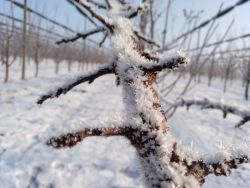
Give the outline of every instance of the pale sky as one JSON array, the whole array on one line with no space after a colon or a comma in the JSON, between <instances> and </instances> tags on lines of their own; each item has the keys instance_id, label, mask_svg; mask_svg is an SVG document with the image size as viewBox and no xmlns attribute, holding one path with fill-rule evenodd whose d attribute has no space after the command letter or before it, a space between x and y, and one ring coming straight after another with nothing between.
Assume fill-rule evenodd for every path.
<instances>
[{"instance_id":1,"label":"pale sky","mask_svg":"<svg viewBox=\"0 0 250 188\"><path fill-rule=\"evenodd\" d=\"M218 10L222 2L224 8L237 2L239 0L175 0L171 14L169 26L169 31L168 38L169 42L173 36L178 36L182 31L184 20L183 9L189 10L193 10L195 13L201 10L205 11L204 12L201 17L200 22L204 21L214 15ZM64 0L28 0L28 3L31 8L35 9L49 17L54 19L61 23L65 24L74 29L79 31L83 31L84 25L84 18L71 6ZM225 30L233 18L235 21L234 25L228 37L240 35L246 33L250 33L250 1L245 4L235 9L224 17L219 20L220 25L217 31L216 36L221 35ZM160 37L163 29L163 21L166 15L163 15L156 26L156 36ZM0 12L9 13L9 3L4 0L0 0ZM167 5L167 0L156 0L156 4L157 2L160 11L164 9ZM15 11L15 16L22 18L20 9L19 11ZM140 3L140 0L133 0L137 3ZM24 0L15 0L22 3ZM62 31L55 28L54 30L57 31L62 32ZM35 19L33 15L31 19ZM42 25L46 24L44 21Z\"/></svg>"}]
</instances>

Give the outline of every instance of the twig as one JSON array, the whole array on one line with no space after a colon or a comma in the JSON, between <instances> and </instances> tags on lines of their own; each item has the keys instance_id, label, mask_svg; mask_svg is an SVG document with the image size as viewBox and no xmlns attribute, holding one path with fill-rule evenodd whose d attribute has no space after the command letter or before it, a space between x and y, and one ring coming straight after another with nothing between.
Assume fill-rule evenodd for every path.
<instances>
[{"instance_id":1,"label":"twig","mask_svg":"<svg viewBox=\"0 0 250 188\"><path fill-rule=\"evenodd\" d=\"M97 33L105 31L105 28L101 27L102 28L98 28L90 31L86 33L77 33L76 36L66 39L63 39L55 43L57 44L60 45L58 44L73 42L81 38L84 40L85 39L89 36L94 35L92 34L97 34Z\"/></svg>"},{"instance_id":2,"label":"twig","mask_svg":"<svg viewBox=\"0 0 250 188\"><path fill-rule=\"evenodd\" d=\"M134 31L134 34L140 39L148 43L149 44L153 45L159 48L160 48L160 45L158 44L153 40L145 36L137 31Z\"/></svg>"},{"instance_id":3,"label":"twig","mask_svg":"<svg viewBox=\"0 0 250 188\"><path fill-rule=\"evenodd\" d=\"M104 75L109 74L113 74L115 70L114 69L114 65L112 64L110 64L106 66L97 70L76 78L69 82L67 82L62 86L44 95L43 95L38 99L37 104L41 104L46 100L50 98L53 98L58 97L62 94L66 94L69 91L76 86L85 82L91 83L97 78Z\"/></svg>"},{"instance_id":4,"label":"twig","mask_svg":"<svg viewBox=\"0 0 250 188\"><path fill-rule=\"evenodd\" d=\"M234 126L236 127L240 127L250 120L250 111L242 111L235 107L227 105L224 105L220 103L216 103L208 100L209 99L199 100L187 100L181 99L180 101L175 103L172 105L171 106L169 110L170 110L173 108L181 107L186 106L188 111L190 106L194 105L202 107L200 108L203 109L214 109L221 110L223 113L223 118L226 118L227 114L231 113L232 114L236 115L242 118L243 119Z\"/></svg>"},{"instance_id":5,"label":"twig","mask_svg":"<svg viewBox=\"0 0 250 188\"><path fill-rule=\"evenodd\" d=\"M106 32L101 42L99 43L99 47L103 47L102 46L106 40L108 36L108 32Z\"/></svg>"},{"instance_id":6,"label":"twig","mask_svg":"<svg viewBox=\"0 0 250 188\"><path fill-rule=\"evenodd\" d=\"M113 25L106 20L108 19L105 19L105 17L99 14L92 10L90 6L85 2L81 0L73 0L76 2L87 10L92 16L98 20L104 25L112 32L113 30Z\"/></svg>"},{"instance_id":7,"label":"twig","mask_svg":"<svg viewBox=\"0 0 250 188\"><path fill-rule=\"evenodd\" d=\"M143 7L142 6L138 6L134 11L127 16L127 18L131 19L137 16L143 9Z\"/></svg>"},{"instance_id":8,"label":"twig","mask_svg":"<svg viewBox=\"0 0 250 188\"><path fill-rule=\"evenodd\" d=\"M164 59L162 60L158 63L154 63L150 64L140 65L139 68L146 73L158 72L163 70L166 69L170 69L172 70L178 68L182 65L188 64L189 60L187 57L180 55L179 56L167 59Z\"/></svg>"},{"instance_id":9,"label":"twig","mask_svg":"<svg viewBox=\"0 0 250 188\"><path fill-rule=\"evenodd\" d=\"M106 3L108 8L111 9L112 8L110 3L109 0L105 0Z\"/></svg>"},{"instance_id":10,"label":"twig","mask_svg":"<svg viewBox=\"0 0 250 188\"><path fill-rule=\"evenodd\" d=\"M248 163L249 161L248 157L245 155L241 155L239 156L229 160L224 159L223 161L208 163L206 163L201 160L197 161L193 161L189 164L185 161L183 161L183 165L186 166L187 170L186 175L189 176L194 176L202 185L205 181L205 177L209 175L209 174L213 174L217 176L228 176L228 174L230 174L232 169L236 169L238 166L239 165L244 163Z\"/></svg>"},{"instance_id":11,"label":"twig","mask_svg":"<svg viewBox=\"0 0 250 188\"><path fill-rule=\"evenodd\" d=\"M230 38L225 40L224 39L219 41L207 44L203 47L207 48L213 46L219 45L223 43L227 43L235 41L241 39L248 38L250 37L250 33L249 33L235 37ZM189 49L188 51L195 51L200 49L200 47L196 47L198 48Z\"/></svg>"},{"instance_id":12,"label":"twig","mask_svg":"<svg viewBox=\"0 0 250 188\"><path fill-rule=\"evenodd\" d=\"M73 1L75 0L67 0L67 2L68 2L75 7L78 12L85 17L92 23L96 26L97 26L97 25L92 18L91 18L79 7L80 6Z\"/></svg>"},{"instance_id":13,"label":"twig","mask_svg":"<svg viewBox=\"0 0 250 188\"><path fill-rule=\"evenodd\" d=\"M194 28L190 30L178 37L170 43L165 46L168 46L178 41L182 38L185 37L185 36L190 34L197 30L202 28L209 24L210 22L214 21L223 16L227 14L233 10L238 6L243 5L243 4L248 2L250 0L238 0L235 4L224 9L220 11L215 15L209 19L205 21L204 21L200 24Z\"/></svg>"},{"instance_id":14,"label":"twig","mask_svg":"<svg viewBox=\"0 0 250 188\"><path fill-rule=\"evenodd\" d=\"M145 51L145 50L141 52L141 56L149 60L154 61L158 63L160 59L158 55L151 53L153 52Z\"/></svg>"},{"instance_id":15,"label":"twig","mask_svg":"<svg viewBox=\"0 0 250 188\"><path fill-rule=\"evenodd\" d=\"M114 128L87 128L83 130L72 133L68 133L64 135L62 135L58 137L54 137L50 138L47 142L47 145L51 146L55 148L60 148L71 147L75 146L78 142L82 141L85 137L94 136L106 136L104 137L113 136L122 136L125 134L126 130L126 128L118 127Z\"/></svg>"},{"instance_id":16,"label":"twig","mask_svg":"<svg viewBox=\"0 0 250 188\"><path fill-rule=\"evenodd\" d=\"M98 2L96 2L92 0L87 0L87 2L91 3L97 7L98 8L107 10L106 9L108 8L106 6Z\"/></svg>"}]
</instances>

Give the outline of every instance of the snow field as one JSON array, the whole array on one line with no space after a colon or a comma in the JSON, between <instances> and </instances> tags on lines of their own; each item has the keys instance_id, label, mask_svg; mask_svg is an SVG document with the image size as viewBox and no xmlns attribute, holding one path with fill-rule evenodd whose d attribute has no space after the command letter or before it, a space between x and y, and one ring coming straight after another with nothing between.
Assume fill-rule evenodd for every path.
<instances>
[{"instance_id":1,"label":"snow field","mask_svg":"<svg viewBox=\"0 0 250 188\"><path fill-rule=\"evenodd\" d=\"M36 101L40 95L60 84L71 75L67 73L67 64L62 64L59 76L54 75L54 64L50 62L42 64L40 77L32 79L33 68L31 63L29 67L27 81L19 81L18 72L20 68L17 64L11 68L11 81L6 84L0 83L0 175L1 187L8 188L21 187L72 187L76 188L89 187L144 187L140 170L140 165L135 150L125 138L119 137L102 138L98 137L87 138L72 149L56 150L46 146L47 139L54 136L87 127L100 126L104 124L111 125L116 119L121 117L123 108L121 88L115 86L115 76L105 76L98 79L92 84L82 84L60 98L47 101L41 106L36 105ZM221 153L227 145L236 148L243 144L249 146L250 142L249 136L250 132L249 123L237 130L233 126L239 120L237 116L229 115L226 119L222 118L221 112L216 110L206 110L202 111L197 107L191 107L188 112L183 108L179 108L174 116L169 121L173 134L182 140L183 144L191 145L205 156ZM215 101L220 101L226 104L235 105L242 109L250 109L250 103L243 100L243 91L240 80L229 86L229 91L224 95L222 91L222 85L220 81L213 82L213 87L207 88L205 80L200 84L195 85L184 97L201 99L205 97ZM235 171L228 177L219 177L209 176L203 186L207 188L222 187L250 187L250 164L245 164ZM185 79L177 84L177 86L167 100L173 100L185 85ZM168 82L175 77L170 76L164 82ZM1 67L0 80L3 76L3 68ZM77 64L72 71L76 73Z\"/></svg>"}]
</instances>

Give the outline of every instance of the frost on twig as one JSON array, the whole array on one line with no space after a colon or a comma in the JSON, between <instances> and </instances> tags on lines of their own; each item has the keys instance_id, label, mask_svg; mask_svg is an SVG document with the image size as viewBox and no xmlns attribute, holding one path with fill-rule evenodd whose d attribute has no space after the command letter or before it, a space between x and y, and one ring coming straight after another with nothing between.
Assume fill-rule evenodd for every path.
<instances>
[{"instance_id":1,"label":"frost on twig","mask_svg":"<svg viewBox=\"0 0 250 188\"><path fill-rule=\"evenodd\" d=\"M169 110L180 107L186 106L187 107L187 111L190 107L191 106L200 106L201 109L216 109L222 111L223 115L223 118L226 118L227 114L233 114L238 116L242 118L241 119L235 126L236 128L240 127L246 123L250 121L250 111L245 111L241 110L236 107L227 105L220 103L213 102L207 99L201 100L190 100L180 99L179 101L171 105L170 109Z\"/></svg>"},{"instance_id":2,"label":"frost on twig","mask_svg":"<svg viewBox=\"0 0 250 188\"><path fill-rule=\"evenodd\" d=\"M181 66L185 65L189 63L189 57L188 59L185 55L179 54L173 57L167 58L161 58L159 63L152 63L144 65L140 65L140 69L145 72L157 72L161 71L165 69L168 69L173 70L179 68Z\"/></svg>"},{"instance_id":3,"label":"frost on twig","mask_svg":"<svg viewBox=\"0 0 250 188\"><path fill-rule=\"evenodd\" d=\"M50 138L47 142L47 145L51 146L55 148L60 148L71 147L75 146L78 142L82 141L85 137L94 136L107 136L105 137L112 136L123 136L125 132L125 128L121 127L117 128L117 127L115 128L92 128L79 131L71 133L68 133L64 135L62 135L58 137L54 137Z\"/></svg>"},{"instance_id":4,"label":"frost on twig","mask_svg":"<svg viewBox=\"0 0 250 188\"><path fill-rule=\"evenodd\" d=\"M62 94L66 94L69 91L76 86L85 82L91 83L96 79L101 76L108 74L112 74L114 73L114 69L113 64L109 64L109 65L103 67L97 70L81 76L79 76L71 80L66 81L63 85L53 90L48 92L48 93L43 95L38 99L37 104L41 104L46 100L50 98L53 98L58 97Z\"/></svg>"},{"instance_id":5,"label":"frost on twig","mask_svg":"<svg viewBox=\"0 0 250 188\"><path fill-rule=\"evenodd\" d=\"M83 16L88 17L88 15L79 7L81 6L85 8L91 15L102 23L106 28L109 32L113 32L114 25L110 22L108 18L99 14L92 9L88 4L88 3L81 0L76 1L72 0L66 0L75 7ZM120 7L116 4L119 8L116 7L116 9L121 9L121 10L118 15L118 16L122 16L130 19L135 17L140 13L146 12L148 9L148 4L144 3L136 7L121 3L122 6ZM105 31L105 28L101 27L90 31L86 33L77 33L76 36L66 39L61 39L63 40L57 42L57 44L72 42L73 42L81 38L84 39L89 36L97 33ZM159 47L161 46L156 42L148 37L139 32L137 28L133 28L134 33L137 38L151 45L152 45ZM98 9L99 7L104 8L105 5L102 5L94 1L87 1L89 2L96 5ZM107 6L112 7L108 0L107 2L106 0ZM94 21L90 20L97 26Z\"/></svg>"},{"instance_id":6,"label":"frost on twig","mask_svg":"<svg viewBox=\"0 0 250 188\"><path fill-rule=\"evenodd\" d=\"M163 175L168 176L162 183L166 180L165 185L174 185L177 187L184 187L188 185L194 187L198 187L205 182L205 177L211 174L218 176L228 176L231 172L232 169L236 169L239 164L250 162L249 161L247 154L239 154L236 151L236 155L232 157L224 156L218 156L213 159L203 159L197 154L189 153L194 151L188 151L180 146L178 142L173 138L168 136L168 141L172 144L166 143L163 150L159 144L161 139L154 134L147 131L125 126L126 127L98 128L86 128L83 130L62 135L58 137L53 137L47 141L47 145L51 146L57 149L69 147L70 148L74 146L85 138L95 136L101 136L105 137L114 136L123 136L129 139L132 145L134 145L139 154L143 156L142 161L147 160L146 164L146 168L151 168L145 173L152 178L156 178L152 176L159 176ZM170 166L162 171L155 169L154 162L155 158L169 160L165 161L161 161L158 165L166 164ZM164 158L158 155L168 151L169 149L169 154L166 153ZM149 151L145 149L145 143L151 148ZM176 172L172 173L170 168L175 169ZM159 174L154 174L153 170L157 170ZM167 170L170 170L169 174L167 174ZM159 184L156 180L155 185ZM161 186L165 188L169 186ZM173 175L178 175L178 178ZM152 157L153 154L157 156ZM161 149L158 152L157 149Z\"/></svg>"},{"instance_id":7,"label":"frost on twig","mask_svg":"<svg viewBox=\"0 0 250 188\"><path fill-rule=\"evenodd\" d=\"M189 176L193 176L198 180L200 184L203 184L205 181L205 177L210 174L213 174L217 176L228 176L231 172L232 169L236 169L238 165L249 162L248 156L244 155L242 155L229 160L224 159L223 161L208 163L206 163L201 160L197 161L193 161L189 164L186 163L186 161L183 161L184 166L186 166L187 170L186 175Z\"/></svg>"}]
</instances>

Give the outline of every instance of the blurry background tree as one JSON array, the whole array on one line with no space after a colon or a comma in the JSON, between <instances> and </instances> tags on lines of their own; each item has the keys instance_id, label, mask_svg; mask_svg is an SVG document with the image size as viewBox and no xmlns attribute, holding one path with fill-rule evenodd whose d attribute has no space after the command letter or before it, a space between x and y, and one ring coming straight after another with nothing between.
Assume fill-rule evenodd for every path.
<instances>
[{"instance_id":1,"label":"blurry background tree","mask_svg":"<svg viewBox=\"0 0 250 188\"><path fill-rule=\"evenodd\" d=\"M14 20L10 21L11 20L6 19L4 23L3 21L1 25L0 23L1 34L0 37L1 42L0 49L0 53L2 65L4 65L5 69L5 73L4 82L7 82L9 79L9 70L10 66L14 63L17 57L19 48L19 42L15 32L16 27L15 26L15 22ZM13 17L13 6L11 6L11 10L10 11Z\"/></svg>"}]
</instances>

